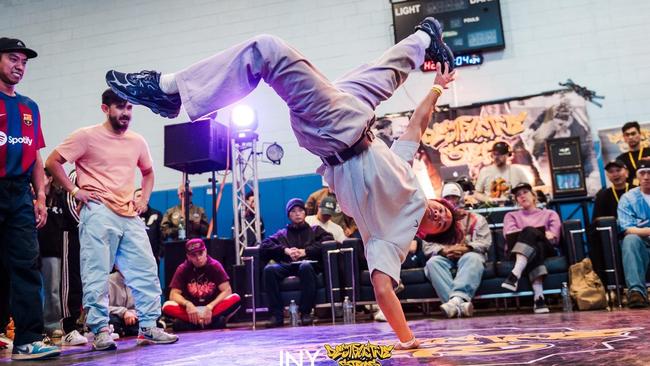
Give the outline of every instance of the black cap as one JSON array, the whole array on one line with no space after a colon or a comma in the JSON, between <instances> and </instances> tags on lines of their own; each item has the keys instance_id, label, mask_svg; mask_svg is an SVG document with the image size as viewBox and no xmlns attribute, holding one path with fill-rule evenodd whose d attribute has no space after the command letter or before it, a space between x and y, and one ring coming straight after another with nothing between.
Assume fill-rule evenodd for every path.
<instances>
[{"instance_id":1,"label":"black cap","mask_svg":"<svg viewBox=\"0 0 650 366\"><path fill-rule=\"evenodd\" d=\"M637 169L636 171L637 173L643 170L650 170L650 160L648 159L641 159L637 164Z\"/></svg>"},{"instance_id":2,"label":"black cap","mask_svg":"<svg viewBox=\"0 0 650 366\"><path fill-rule=\"evenodd\" d=\"M502 155L505 155L510 153L510 148L508 144L505 142L502 141L495 143L490 151L498 153Z\"/></svg>"},{"instance_id":3,"label":"black cap","mask_svg":"<svg viewBox=\"0 0 650 366\"><path fill-rule=\"evenodd\" d=\"M37 57L37 53L33 50L26 47L24 43L18 39L7 38L2 36L0 39L0 53L15 52L19 52L25 54L29 58L33 58Z\"/></svg>"},{"instance_id":4,"label":"black cap","mask_svg":"<svg viewBox=\"0 0 650 366\"><path fill-rule=\"evenodd\" d=\"M293 198L289 200L286 205L286 212L287 216L288 216L290 212L294 207L298 206L304 209L305 209L305 204L303 200L299 198Z\"/></svg>"},{"instance_id":5,"label":"black cap","mask_svg":"<svg viewBox=\"0 0 650 366\"><path fill-rule=\"evenodd\" d=\"M622 168L626 168L626 166L621 160L617 159L607 162L604 168L606 170L607 170L611 167L615 166L616 167Z\"/></svg>"},{"instance_id":6,"label":"black cap","mask_svg":"<svg viewBox=\"0 0 650 366\"><path fill-rule=\"evenodd\" d=\"M526 189L532 192L532 187L529 183L523 182L518 184L511 189L511 193L514 195L516 195L517 191L518 191L521 189Z\"/></svg>"}]
</instances>

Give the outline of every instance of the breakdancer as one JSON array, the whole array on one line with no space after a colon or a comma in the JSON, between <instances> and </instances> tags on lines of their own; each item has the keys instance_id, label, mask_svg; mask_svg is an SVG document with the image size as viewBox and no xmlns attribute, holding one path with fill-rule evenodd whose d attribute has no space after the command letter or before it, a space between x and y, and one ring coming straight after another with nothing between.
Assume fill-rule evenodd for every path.
<instances>
[{"instance_id":1,"label":"breakdancer","mask_svg":"<svg viewBox=\"0 0 650 366\"><path fill-rule=\"evenodd\" d=\"M411 164L438 97L454 78L452 52L442 40L442 30L435 18L426 18L416 28L416 32L389 49L375 61L361 66L334 82L330 82L301 54L282 40L273 36L261 35L227 49L174 74L163 74L153 71L123 73L112 70L106 74L107 83L117 94L135 104L140 104L165 117L177 117L182 104L192 121L237 101L255 89L262 79L289 105L292 128L300 145L321 158L323 164L318 170L336 194L342 210L356 221L363 240L376 299L399 340L395 349L417 348L419 343L410 330L398 299L393 290L400 280L400 264L405 259L411 241L419 228L421 233L436 233L446 229L451 223L451 214L442 204L427 200L416 179ZM434 86L416 109L405 132L390 149L381 140L373 138L370 128L375 119L374 111L379 103L389 98L406 79L409 73L423 63L425 56L437 63L438 69Z\"/></svg>"}]
</instances>

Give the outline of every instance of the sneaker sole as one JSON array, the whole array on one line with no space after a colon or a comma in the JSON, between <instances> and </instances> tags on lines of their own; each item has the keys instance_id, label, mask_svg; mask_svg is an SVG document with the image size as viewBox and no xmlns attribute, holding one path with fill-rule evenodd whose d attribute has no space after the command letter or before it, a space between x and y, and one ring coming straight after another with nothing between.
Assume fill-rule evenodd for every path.
<instances>
[{"instance_id":1,"label":"sneaker sole","mask_svg":"<svg viewBox=\"0 0 650 366\"><path fill-rule=\"evenodd\" d=\"M444 307L441 306L440 309L441 313L447 318L450 319L455 317L459 314L457 313L451 314L446 311Z\"/></svg>"},{"instance_id":2,"label":"sneaker sole","mask_svg":"<svg viewBox=\"0 0 650 366\"><path fill-rule=\"evenodd\" d=\"M43 359L56 357L60 355L61 351L60 350L56 350L56 351L45 352L37 354L12 354L11 360L30 360Z\"/></svg>"},{"instance_id":3,"label":"sneaker sole","mask_svg":"<svg viewBox=\"0 0 650 366\"><path fill-rule=\"evenodd\" d=\"M451 58L449 66L449 73L455 69L453 52L447 44L443 41L442 27L437 19L433 18L435 40L432 39L432 42L437 42L439 46L441 46Z\"/></svg>"},{"instance_id":4,"label":"sneaker sole","mask_svg":"<svg viewBox=\"0 0 650 366\"><path fill-rule=\"evenodd\" d=\"M171 344L176 343L179 339L177 336L174 340L166 341L156 341L148 339L144 339L138 338L136 342L137 345L146 345L165 344Z\"/></svg>"},{"instance_id":5,"label":"sneaker sole","mask_svg":"<svg viewBox=\"0 0 650 366\"><path fill-rule=\"evenodd\" d=\"M89 342L87 340L85 341L80 341L82 340L75 342L69 342L71 343L66 342L62 342L61 345L64 346L78 346L85 345Z\"/></svg>"},{"instance_id":6,"label":"sneaker sole","mask_svg":"<svg viewBox=\"0 0 650 366\"><path fill-rule=\"evenodd\" d=\"M111 344L103 348L99 348L94 343L92 347L94 351L104 351L115 350L117 349L117 345L114 343Z\"/></svg>"},{"instance_id":7,"label":"sneaker sole","mask_svg":"<svg viewBox=\"0 0 650 366\"><path fill-rule=\"evenodd\" d=\"M114 83L118 84L114 75L113 70L106 73L105 79L108 86L121 98L126 100L135 105L141 105L150 109L154 113L166 118L175 118L179 115L176 113L170 113L166 110L160 109L157 104L153 104L146 102L144 102L120 91L116 86L112 85Z\"/></svg>"},{"instance_id":8,"label":"sneaker sole","mask_svg":"<svg viewBox=\"0 0 650 366\"><path fill-rule=\"evenodd\" d=\"M510 284L504 283L502 283L501 286L503 288L509 290L513 292L515 292L517 291L517 287Z\"/></svg>"},{"instance_id":9,"label":"sneaker sole","mask_svg":"<svg viewBox=\"0 0 650 366\"><path fill-rule=\"evenodd\" d=\"M540 309L534 309L534 313L537 314L541 314L548 313L551 311L547 308L544 308Z\"/></svg>"}]
</instances>

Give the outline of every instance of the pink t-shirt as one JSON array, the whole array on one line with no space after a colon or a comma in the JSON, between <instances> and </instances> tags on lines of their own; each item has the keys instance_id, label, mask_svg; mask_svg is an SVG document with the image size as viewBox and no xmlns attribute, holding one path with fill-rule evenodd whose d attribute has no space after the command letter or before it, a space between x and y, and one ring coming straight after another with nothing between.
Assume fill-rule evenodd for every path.
<instances>
[{"instance_id":1,"label":"pink t-shirt","mask_svg":"<svg viewBox=\"0 0 650 366\"><path fill-rule=\"evenodd\" d=\"M77 184L80 188L97 193L104 204L117 214L123 216L136 216L132 199L134 195L136 167L143 171L152 168L152 160L147 143L142 136L134 132L128 131L121 135L116 134L100 124L79 129L74 132L62 143L56 149L60 155L69 162L74 162L77 170Z\"/></svg>"}]
</instances>

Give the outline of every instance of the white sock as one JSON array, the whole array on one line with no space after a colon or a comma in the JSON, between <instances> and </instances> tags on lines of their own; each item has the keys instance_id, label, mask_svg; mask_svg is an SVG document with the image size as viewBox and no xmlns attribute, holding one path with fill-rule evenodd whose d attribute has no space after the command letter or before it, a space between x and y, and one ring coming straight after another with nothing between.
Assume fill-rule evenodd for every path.
<instances>
[{"instance_id":1,"label":"white sock","mask_svg":"<svg viewBox=\"0 0 650 366\"><path fill-rule=\"evenodd\" d=\"M421 30L416 30L415 34L423 47L423 48L427 48L430 46L431 42L431 37L425 32Z\"/></svg>"},{"instance_id":2,"label":"white sock","mask_svg":"<svg viewBox=\"0 0 650 366\"><path fill-rule=\"evenodd\" d=\"M179 92L177 84L175 78L175 74L161 74L160 78L159 85L162 91L167 94L175 94Z\"/></svg>"},{"instance_id":3,"label":"white sock","mask_svg":"<svg viewBox=\"0 0 650 366\"><path fill-rule=\"evenodd\" d=\"M539 297L543 297L543 283L541 278L538 278L534 280L532 284L532 288L534 293L534 299L538 299Z\"/></svg>"},{"instance_id":4,"label":"white sock","mask_svg":"<svg viewBox=\"0 0 650 366\"><path fill-rule=\"evenodd\" d=\"M516 255L516 259L514 267L512 271L515 276L517 276L517 278L521 278L521 276L528 262L528 258L526 256L517 253Z\"/></svg>"},{"instance_id":5,"label":"white sock","mask_svg":"<svg viewBox=\"0 0 650 366\"><path fill-rule=\"evenodd\" d=\"M457 306L463 303L465 301L461 298L456 296L454 296L447 302L449 303Z\"/></svg>"}]
</instances>

